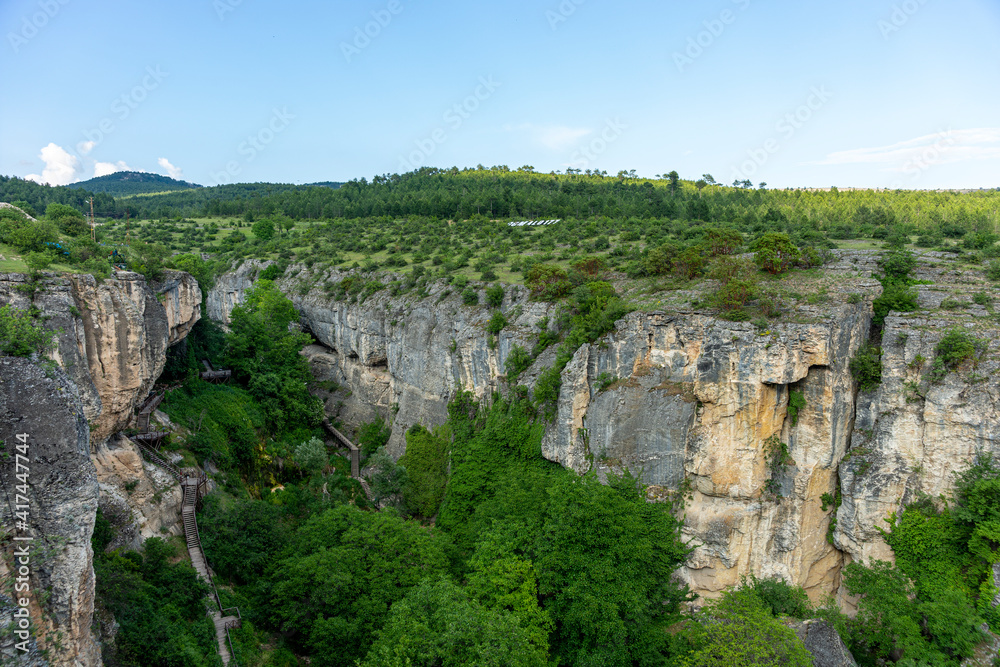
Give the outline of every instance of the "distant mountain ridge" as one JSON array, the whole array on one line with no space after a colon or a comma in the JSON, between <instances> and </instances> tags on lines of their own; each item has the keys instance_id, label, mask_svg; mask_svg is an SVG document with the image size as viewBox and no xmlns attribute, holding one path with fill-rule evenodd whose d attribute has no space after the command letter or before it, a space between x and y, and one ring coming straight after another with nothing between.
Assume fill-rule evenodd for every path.
<instances>
[{"instance_id":1,"label":"distant mountain ridge","mask_svg":"<svg viewBox=\"0 0 1000 667\"><path fill-rule=\"evenodd\" d=\"M67 187L75 189L85 189L95 193L106 193L115 196L123 196L201 188L201 185L175 179L155 173L128 171L121 171L68 185Z\"/></svg>"}]
</instances>

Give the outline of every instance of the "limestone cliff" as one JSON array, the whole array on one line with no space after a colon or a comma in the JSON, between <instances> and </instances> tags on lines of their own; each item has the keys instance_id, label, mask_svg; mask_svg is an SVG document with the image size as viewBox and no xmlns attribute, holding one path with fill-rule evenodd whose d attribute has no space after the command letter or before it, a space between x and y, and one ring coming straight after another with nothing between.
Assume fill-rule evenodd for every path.
<instances>
[{"instance_id":1,"label":"limestone cliff","mask_svg":"<svg viewBox=\"0 0 1000 667\"><path fill-rule=\"evenodd\" d=\"M206 308L208 317L223 325L227 325L233 308L243 302L245 293L251 288L261 270L270 265L271 261L249 260L244 262L237 268L218 277L206 296Z\"/></svg>"},{"instance_id":2,"label":"limestone cliff","mask_svg":"<svg viewBox=\"0 0 1000 667\"><path fill-rule=\"evenodd\" d=\"M96 445L128 425L135 404L145 398L164 366L167 347L183 338L200 317L201 290L190 274L169 271L161 283L150 286L140 274L119 271L114 278L99 282L89 274L42 278L37 292L25 291L29 280L22 274L0 275L0 304L10 304L20 309L37 308L49 328L59 333L55 358L79 388L85 414L91 426L91 442Z\"/></svg>"},{"instance_id":3,"label":"limestone cliff","mask_svg":"<svg viewBox=\"0 0 1000 667\"><path fill-rule=\"evenodd\" d=\"M686 479L692 496L687 506L685 532L698 545L681 574L696 592L711 594L739 582L740 575L777 576L803 586L815 597L835 591L841 556L825 538L828 516L821 510L820 495L837 490L837 465L847 447L853 416L853 382L847 367L850 359L867 337L870 318L867 302L813 309L811 323L781 323L766 331L747 323L726 322L698 313L634 313L618 323L616 330L596 344L580 348L564 370L556 420L543 440L543 456L581 472L594 468L604 472L628 469L652 486L651 493L679 490ZM774 467L765 443L772 437L787 445L791 461ZM789 391L800 391L806 402L794 420L788 418Z\"/></svg>"},{"instance_id":4,"label":"limestone cliff","mask_svg":"<svg viewBox=\"0 0 1000 667\"><path fill-rule=\"evenodd\" d=\"M946 327L961 323L991 342L1000 338L987 309L964 301L962 309L940 311L944 298L968 298L971 290L986 289L981 271L956 269L942 253L924 253L917 277L932 284L919 287L921 311L908 317L889 316L882 333L884 382L875 393L858 395L848 363L871 333L871 303L881 288L870 276L877 267L877 253L842 251L822 270L828 282L817 304L800 303L767 327L724 321L700 311L636 312L618 322L615 330L594 344L580 348L564 370L556 417L544 436L543 455L579 472L631 470L649 484L651 500L686 489L685 532L697 547L680 575L699 593L711 595L737 582L742 575L779 576L806 589L814 600L838 591L841 568L852 559L892 558L877 529L919 491L933 496L951 489L951 472L964 466L978 449L993 450L1000 419L995 342L974 367L961 368L937 383L920 385ZM377 291L366 299L336 300L330 287L349 274L335 271L313 276L294 266L278 283L300 311L303 325L322 343L307 350L318 377L345 386L351 392L336 409L344 421L355 425L379 413L393 419L392 453L402 454L404 429L417 421L432 427L446 419L446 403L458 386L481 395L500 385L505 359L514 344L532 348L541 318L552 314L552 306L529 301L509 287L503 308L510 322L490 348L487 308L465 306L443 285L432 286L424 298ZM263 265L246 265L220 281L208 300L218 306L213 315L225 320ZM530 382L550 358L542 358L521 379ZM802 404L793 418L788 409L793 390ZM788 458L775 457L768 444L787 447ZM841 491L840 509L832 501Z\"/></svg>"},{"instance_id":5,"label":"limestone cliff","mask_svg":"<svg viewBox=\"0 0 1000 667\"><path fill-rule=\"evenodd\" d=\"M139 538L178 530L171 520L171 504L179 503L179 492L152 467L144 465L133 445L112 436L130 424L136 403L145 398L164 366L167 347L185 337L200 316L201 292L195 280L186 273L166 272L162 281L151 286L139 274L119 272L114 278L99 282L89 275L58 276L46 274L33 284L22 274L0 275L0 304L35 310L57 341L51 356L58 364L0 357L0 425L9 444L9 429L38 434L38 474L32 473L32 515L36 535L44 535L39 566L33 573L33 591L49 591L45 602L33 609L39 631L39 646L47 651L52 665L101 665L100 654L91 632L94 586L90 541L97 507L122 510L119 523L130 545L137 546ZM4 485L13 477L5 474Z\"/></svg>"},{"instance_id":6,"label":"limestone cliff","mask_svg":"<svg viewBox=\"0 0 1000 667\"><path fill-rule=\"evenodd\" d=\"M99 497L94 467L89 456L88 430L77 387L60 368L45 368L24 358L0 358L0 439L6 444L0 469L6 499L0 504L1 524L9 535L15 526L13 514L20 481L15 478L17 434L26 434L27 464L16 472L27 473L27 500L29 526L12 534L30 537L29 576L32 633L40 646L48 649L50 664L88 667L101 664L99 648L91 633L94 596L91 539ZM13 561L15 543L5 541L5 568L15 572L22 565ZM0 596L3 606L11 605L6 586Z\"/></svg>"},{"instance_id":7,"label":"limestone cliff","mask_svg":"<svg viewBox=\"0 0 1000 667\"><path fill-rule=\"evenodd\" d=\"M447 419L447 404L459 388L472 391L481 397L499 388L506 360L515 344L530 349L537 335L539 319L551 313L551 305L528 301L525 289L508 288L501 310L510 322L491 343L485 328L492 314L484 307L462 305L461 296L443 285L434 285L426 298L392 297L387 290L377 292L359 304L332 300L319 289L300 290L296 277L279 280L279 286L291 297L301 315L303 324L326 349L313 352L313 366L321 378L331 379L350 388L352 395L346 400L341 419L354 426L379 414L393 422L393 433L388 449L396 456L403 455L405 430L416 423L436 426ZM340 279L344 275L330 274L314 278L317 284Z\"/></svg>"}]
</instances>

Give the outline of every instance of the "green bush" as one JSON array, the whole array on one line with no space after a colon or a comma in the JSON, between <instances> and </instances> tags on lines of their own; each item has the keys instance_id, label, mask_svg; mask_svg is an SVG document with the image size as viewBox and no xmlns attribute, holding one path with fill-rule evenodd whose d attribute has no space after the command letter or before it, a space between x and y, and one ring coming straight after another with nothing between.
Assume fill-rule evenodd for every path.
<instances>
[{"instance_id":1,"label":"green bush","mask_svg":"<svg viewBox=\"0 0 1000 667\"><path fill-rule=\"evenodd\" d=\"M530 367L534 360L532 356L520 345L514 345L509 354L505 362L505 372L509 383L515 383L519 375L525 370Z\"/></svg>"},{"instance_id":2,"label":"green bush","mask_svg":"<svg viewBox=\"0 0 1000 667\"><path fill-rule=\"evenodd\" d=\"M993 260L989 262L985 271L986 277L990 280L996 282L1000 281L1000 260Z\"/></svg>"},{"instance_id":3,"label":"green bush","mask_svg":"<svg viewBox=\"0 0 1000 667\"><path fill-rule=\"evenodd\" d=\"M777 275L783 273L793 266L800 259L800 251L787 234L776 232L767 232L753 242L749 249L755 253L754 259L761 270Z\"/></svg>"},{"instance_id":4,"label":"green bush","mask_svg":"<svg viewBox=\"0 0 1000 667\"><path fill-rule=\"evenodd\" d=\"M473 288L469 287L462 292L462 296L463 304L470 306L476 306L479 302L479 295L477 291Z\"/></svg>"},{"instance_id":5,"label":"green bush","mask_svg":"<svg viewBox=\"0 0 1000 667\"><path fill-rule=\"evenodd\" d=\"M528 272L525 277L525 284L531 291L533 298L546 301L554 301L567 295L573 287L565 270L558 266L550 264L536 264Z\"/></svg>"},{"instance_id":6,"label":"green bush","mask_svg":"<svg viewBox=\"0 0 1000 667\"><path fill-rule=\"evenodd\" d=\"M885 287L883 292L873 303L874 316L873 320L876 325L881 326L890 312L911 312L917 310L918 306L916 290L900 283L890 283Z\"/></svg>"},{"instance_id":7,"label":"green bush","mask_svg":"<svg viewBox=\"0 0 1000 667\"><path fill-rule=\"evenodd\" d=\"M58 230L52 223L44 222L33 223L27 222L12 225L6 224L0 225L0 240L13 246L23 252L44 252L47 248L46 243L55 243L58 239Z\"/></svg>"},{"instance_id":8,"label":"green bush","mask_svg":"<svg viewBox=\"0 0 1000 667\"><path fill-rule=\"evenodd\" d=\"M44 329L27 311L15 308L8 304L0 307L0 354L7 356L29 356L33 353L43 354L54 347L55 343L54 339L55 333Z\"/></svg>"},{"instance_id":9,"label":"green bush","mask_svg":"<svg viewBox=\"0 0 1000 667\"><path fill-rule=\"evenodd\" d=\"M916 265L916 258L911 252L894 250L884 253L879 260L879 266L882 272L881 280L885 283L907 283L910 279L910 275Z\"/></svg>"},{"instance_id":10,"label":"green bush","mask_svg":"<svg viewBox=\"0 0 1000 667\"><path fill-rule=\"evenodd\" d=\"M329 462L329 455L327 451L325 443L317 437L313 437L299 444L294 451L294 461L299 468L310 473L316 473L321 471Z\"/></svg>"},{"instance_id":11,"label":"green bush","mask_svg":"<svg viewBox=\"0 0 1000 667\"><path fill-rule=\"evenodd\" d=\"M775 667L779 665L794 667L809 667L812 663L811 656L794 632L774 618L767 604L749 587L724 592L721 598L710 602L689 627L686 636L694 650L680 660L680 664L689 667Z\"/></svg>"},{"instance_id":12,"label":"green bush","mask_svg":"<svg viewBox=\"0 0 1000 667\"><path fill-rule=\"evenodd\" d=\"M792 389L789 392L789 398L787 412L788 416L791 420L792 426L796 426L798 421L798 414L800 410L806 406L806 402L803 391Z\"/></svg>"},{"instance_id":13,"label":"green bush","mask_svg":"<svg viewBox=\"0 0 1000 667\"><path fill-rule=\"evenodd\" d=\"M359 447L366 458L370 456L387 443L391 435L391 427L381 418L377 418L376 420L362 424L358 430L356 436L358 441Z\"/></svg>"},{"instance_id":14,"label":"green bush","mask_svg":"<svg viewBox=\"0 0 1000 667\"><path fill-rule=\"evenodd\" d=\"M495 311L487 325L487 332L495 336L500 333L501 330L507 325L507 321L504 315L500 311Z\"/></svg>"},{"instance_id":15,"label":"green bush","mask_svg":"<svg viewBox=\"0 0 1000 667\"><path fill-rule=\"evenodd\" d=\"M502 285L496 284L486 288L486 298L488 306L495 308L501 307L504 297L504 290Z\"/></svg>"},{"instance_id":16,"label":"green bush","mask_svg":"<svg viewBox=\"0 0 1000 667\"><path fill-rule=\"evenodd\" d=\"M803 588L794 586L777 577L760 579L752 574L748 580L744 579L740 587L750 589L769 609L773 616L787 616L799 619L811 618L813 611L808 596Z\"/></svg>"},{"instance_id":17,"label":"green bush","mask_svg":"<svg viewBox=\"0 0 1000 667\"><path fill-rule=\"evenodd\" d=\"M953 327L944 335L935 348L936 356L942 359L947 368L953 369L965 360L974 358L978 350L986 348L985 341L980 340L961 327Z\"/></svg>"},{"instance_id":18,"label":"green bush","mask_svg":"<svg viewBox=\"0 0 1000 667\"><path fill-rule=\"evenodd\" d=\"M421 517L430 518L436 515L445 494L449 457L450 433L445 426L432 432L417 423L406 432L406 452L398 463L407 470L407 482L402 489L405 507L412 513Z\"/></svg>"},{"instance_id":19,"label":"green bush","mask_svg":"<svg viewBox=\"0 0 1000 667\"><path fill-rule=\"evenodd\" d=\"M850 361L849 369L857 384L860 391L867 392L876 389L881 382L882 378L881 349L874 345L865 342Z\"/></svg>"},{"instance_id":20,"label":"green bush","mask_svg":"<svg viewBox=\"0 0 1000 667\"><path fill-rule=\"evenodd\" d=\"M70 236L78 236L88 234L89 228L82 213L72 207L57 203L51 203L46 207L45 217L50 221L58 225L61 232Z\"/></svg>"}]
</instances>

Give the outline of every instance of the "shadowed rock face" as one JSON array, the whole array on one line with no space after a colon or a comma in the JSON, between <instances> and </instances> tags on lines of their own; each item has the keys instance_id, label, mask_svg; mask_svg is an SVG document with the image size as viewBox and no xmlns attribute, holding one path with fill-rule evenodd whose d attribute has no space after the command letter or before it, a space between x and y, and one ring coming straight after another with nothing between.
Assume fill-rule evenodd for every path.
<instances>
[{"instance_id":1,"label":"shadowed rock face","mask_svg":"<svg viewBox=\"0 0 1000 667\"><path fill-rule=\"evenodd\" d=\"M164 367L166 347L183 338L200 317L201 290L190 274L168 271L156 291L137 273L118 272L117 277L99 283L89 274L42 279L40 291L32 296L18 289L28 282L22 274L0 275L0 303L23 309L37 307L46 320L46 327L59 333L54 357L78 387L94 444L100 443L129 424L135 404L145 398Z\"/></svg>"},{"instance_id":2,"label":"shadowed rock face","mask_svg":"<svg viewBox=\"0 0 1000 667\"><path fill-rule=\"evenodd\" d=\"M90 459L88 429L76 386L59 368L45 369L24 358L0 358L0 436L11 456L0 465L4 489L13 501L15 490L15 462L13 448L18 433L28 434L30 531L35 540L31 543L31 610L40 645L49 649L52 665L78 665L88 667L101 664L99 649L91 634L91 622L94 600L91 538L98 501L98 487L94 467ZM3 501L0 506L3 527L14 526L10 505ZM44 603L40 596L44 591L50 592ZM12 546L5 549L5 557L10 558Z\"/></svg>"},{"instance_id":3,"label":"shadowed rock face","mask_svg":"<svg viewBox=\"0 0 1000 667\"><path fill-rule=\"evenodd\" d=\"M38 308L46 326L58 335L52 356L59 366L43 368L25 359L0 357L0 438L13 443L10 433L25 432L38 439L32 456L38 458L31 468L33 530L38 537L39 556L33 591L51 590L46 603L32 608L40 633L40 645L48 650L52 665L101 665L98 647L91 635L94 599L91 539L99 497L106 508L115 504L117 488L127 481L139 480L140 501L170 485L144 468L135 450L108 446L109 437L129 425L137 402L145 398L164 366L167 346L184 338L200 316L201 292L195 280L184 272L165 272L164 280L151 288L139 274L119 272L115 278L98 283L92 276L43 277L32 293L25 275L0 275L0 304L23 309ZM132 545L161 526L170 529L162 503L140 502L138 508L119 498L136 535ZM178 493L160 493L169 505ZM13 478L4 471L4 484ZM7 515L1 525L12 525ZM97 471L103 485L99 491Z\"/></svg>"}]
</instances>

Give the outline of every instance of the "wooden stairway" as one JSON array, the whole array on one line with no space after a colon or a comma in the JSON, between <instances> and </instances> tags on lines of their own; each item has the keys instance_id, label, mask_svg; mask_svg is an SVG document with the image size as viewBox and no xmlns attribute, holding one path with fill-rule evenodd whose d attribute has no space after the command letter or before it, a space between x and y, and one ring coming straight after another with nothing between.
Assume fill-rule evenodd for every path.
<instances>
[{"instance_id":1,"label":"wooden stairway","mask_svg":"<svg viewBox=\"0 0 1000 667\"><path fill-rule=\"evenodd\" d=\"M182 520L188 552L193 566L199 576L211 586L214 600L217 608L210 612L216 631L218 649L224 665L236 664L231 653L232 642L229 633L230 629L240 627L241 619L238 608L223 608L202 548L196 518L196 509L202 493L201 488L206 482L205 478L199 479L188 476L183 481ZM225 612L235 611L236 615L225 616Z\"/></svg>"}]
</instances>

